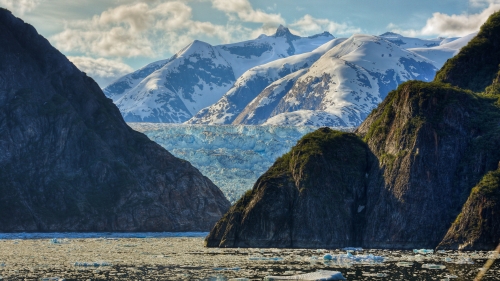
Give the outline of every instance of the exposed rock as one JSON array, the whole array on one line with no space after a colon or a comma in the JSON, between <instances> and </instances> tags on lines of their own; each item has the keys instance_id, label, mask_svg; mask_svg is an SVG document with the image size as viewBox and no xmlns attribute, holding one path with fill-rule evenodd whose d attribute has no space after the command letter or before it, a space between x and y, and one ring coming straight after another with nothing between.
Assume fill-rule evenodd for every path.
<instances>
[{"instance_id":1,"label":"exposed rock","mask_svg":"<svg viewBox=\"0 0 500 281\"><path fill-rule=\"evenodd\" d=\"M325 127L303 137L291 151L280 158L276 162L266 173L259 178L253 189L248 191L217 224L206 239L206 246L235 247L295 247L299 248L340 247L359 243L365 212L363 207L366 203L365 192L365 175L372 159L366 146L355 134L339 132Z\"/></svg>"},{"instance_id":2,"label":"exposed rock","mask_svg":"<svg viewBox=\"0 0 500 281\"><path fill-rule=\"evenodd\" d=\"M74 66L31 26L16 18L7 10L0 8L0 117L0 232L23 231L179 231L208 230L229 207L229 203L217 187L187 162L176 158L144 135L134 131L126 125L115 105L105 97L97 84Z\"/></svg>"},{"instance_id":3,"label":"exposed rock","mask_svg":"<svg viewBox=\"0 0 500 281\"><path fill-rule=\"evenodd\" d=\"M473 249L494 249L500 242L500 167L498 170L486 174L481 181L472 191L460 214L457 218L441 243L438 248L450 248L466 250Z\"/></svg>"},{"instance_id":4,"label":"exposed rock","mask_svg":"<svg viewBox=\"0 0 500 281\"><path fill-rule=\"evenodd\" d=\"M500 110L491 101L480 96L460 89L437 83L410 82L404 84L390 94L378 109L374 111L358 129L357 133L364 137L369 147L379 160L379 166L372 167L367 192L367 222L363 240L364 247L399 248L432 248L438 245L465 202L471 189L481 178L487 172L495 169L500 157L498 150L500 146L500 136L494 126L500 122Z\"/></svg>"}]
</instances>

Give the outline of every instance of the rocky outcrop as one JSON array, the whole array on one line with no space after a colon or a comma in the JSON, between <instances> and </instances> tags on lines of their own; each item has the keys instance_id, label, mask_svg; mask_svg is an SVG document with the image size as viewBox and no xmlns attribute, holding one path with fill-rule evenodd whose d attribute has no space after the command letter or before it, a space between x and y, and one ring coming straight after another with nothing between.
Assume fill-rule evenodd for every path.
<instances>
[{"instance_id":1,"label":"rocky outcrop","mask_svg":"<svg viewBox=\"0 0 500 281\"><path fill-rule=\"evenodd\" d=\"M206 240L206 245L214 247L295 247L300 248L339 247L358 244L361 240L360 234L364 221L366 200L365 193L365 175L373 159L364 143L353 134L338 132L325 127L303 137L291 151L283 156L258 180L253 189L247 192L216 225Z\"/></svg>"},{"instance_id":2,"label":"rocky outcrop","mask_svg":"<svg viewBox=\"0 0 500 281\"><path fill-rule=\"evenodd\" d=\"M494 249L500 242L500 168L497 170L486 174L476 187L474 187L467 201L464 205L461 212L438 247L439 248L447 248L467 250L472 249Z\"/></svg>"},{"instance_id":3,"label":"rocky outcrop","mask_svg":"<svg viewBox=\"0 0 500 281\"><path fill-rule=\"evenodd\" d=\"M498 205L499 182L497 169L500 157L500 92L495 81L499 70L497 60L494 68L485 60L495 60L494 53L500 49L500 24L497 24L500 13L496 13L488 21L479 34L458 58L447 63L434 82L429 83L414 81L403 83L374 110L355 132L357 136L341 144L326 143L315 152L322 160L309 158L306 166L311 168L294 172L295 165L281 159L259 180L251 191L219 221L206 240L208 246L213 246L326 247L361 246L367 248L395 248L402 249L442 247L490 250L500 239ZM301 190L299 183L306 182L307 178L315 178L314 186L321 187L322 193L317 197L283 195L278 190ZM335 173L336 165L324 165L330 161L344 165L339 159L349 159L348 163L365 169L349 168L341 173L344 181L330 178ZM278 222L297 221L289 218L296 212L296 206L303 206L300 217L308 217L299 224L277 224ZM309 151L303 144L306 137L283 158L294 159L289 155L301 155ZM273 171L280 166L292 176L277 177ZM479 78L472 77L475 73L465 70L464 62L471 62ZM318 142L324 142L327 137L316 131ZM326 154L328 150L342 149L343 154ZM317 209L325 209L332 216L318 215ZM364 145L358 144L361 137L369 148L359 153ZM338 191L343 189L348 182L348 192L338 196ZM491 47L492 54L483 54L485 45ZM343 204L331 204L331 198L339 198ZM298 246L287 241L305 241ZM281 209L284 217L274 217ZM331 205L344 207L335 210ZM289 234L277 237L275 233ZM485 69L480 68L481 63L486 64ZM359 171L352 175L346 171ZM291 239L289 233L298 234Z\"/></svg>"},{"instance_id":4,"label":"rocky outcrop","mask_svg":"<svg viewBox=\"0 0 500 281\"><path fill-rule=\"evenodd\" d=\"M16 18L5 9L0 9L0 103L0 232L29 231L177 231L208 230L229 207L229 203L215 185L187 162L176 158L144 135L134 131L126 125L115 105L106 98L97 84L74 66L31 26Z\"/></svg>"}]
</instances>

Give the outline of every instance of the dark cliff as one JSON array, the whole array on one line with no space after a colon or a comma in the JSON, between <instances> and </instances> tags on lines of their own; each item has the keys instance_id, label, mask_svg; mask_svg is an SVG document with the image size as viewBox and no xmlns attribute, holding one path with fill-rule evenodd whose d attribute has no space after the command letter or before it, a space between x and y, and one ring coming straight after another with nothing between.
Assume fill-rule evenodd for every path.
<instances>
[{"instance_id":1,"label":"dark cliff","mask_svg":"<svg viewBox=\"0 0 500 281\"><path fill-rule=\"evenodd\" d=\"M16 18L7 10L0 10L0 232L19 231L175 231L208 230L229 207L229 203L217 187L187 162L176 158L144 135L134 131L126 125L115 105L106 98L97 84L74 66L31 26Z\"/></svg>"},{"instance_id":2,"label":"dark cliff","mask_svg":"<svg viewBox=\"0 0 500 281\"><path fill-rule=\"evenodd\" d=\"M252 190L240 202L240 208L233 207L216 226L206 240L208 246L228 246L252 245L254 241L273 247L297 246L293 243L280 244L282 237L265 236L272 232L261 226L270 225L289 217L290 206L307 206L301 209L303 218L317 209L329 208L330 217L314 215L304 224L282 224L276 227L280 233L299 233L294 239L302 242L299 247L331 247L360 246L370 248L433 248L441 244L441 248L493 249L500 241L498 203L499 182L497 169L500 158L500 94L499 87L500 13L495 13L484 25L476 38L455 58L448 61L432 83L414 81L406 82L390 93L355 132L359 140L352 136L351 142L356 143L362 138L368 147L363 156L356 152L362 145L355 149L344 144L343 155L364 169L348 180L348 194L356 195L336 197L351 204L331 204L329 200L321 201L327 196L335 197L335 193L344 187L339 181L331 180L334 169L321 163L339 160L334 156L325 156L324 162L311 158L310 168L292 182L301 182L312 175L323 192L318 198L295 196L292 205L289 198L275 195L278 186L285 186L292 177L261 177ZM268 215L284 209L287 216L278 218ZM304 153L300 143L292 150L291 155ZM323 151L335 147L328 144L317 152L322 155ZM286 190L301 189L296 184ZM280 158L269 172L282 162ZM331 224L337 224L339 229L332 229ZM251 237L246 233L261 233ZM338 205L343 211L330 207ZM352 212L359 206L360 213ZM293 174L290 166L289 174Z\"/></svg>"},{"instance_id":3,"label":"dark cliff","mask_svg":"<svg viewBox=\"0 0 500 281\"><path fill-rule=\"evenodd\" d=\"M387 98L367 119L358 129L357 133L364 138L371 150L379 160L379 167L373 167L367 191L370 200L367 205L367 220L363 244L372 247L395 248L433 248L441 241L467 199L471 189L486 172L496 169L499 159L500 135L497 128L500 121L500 111L494 100L447 84L416 82L409 82L402 85Z\"/></svg>"},{"instance_id":4,"label":"dark cliff","mask_svg":"<svg viewBox=\"0 0 500 281\"><path fill-rule=\"evenodd\" d=\"M472 249L494 249L500 242L499 236L500 230L500 169L485 175L478 185L474 187L467 201L464 205L460 213L438 248L442 248L463 249L467 250Z\"/></svg>"},{"instance_id":5,"label":"dark cliff","mask_svg":"<svg viewBox=\"0 0 500 281\"><path fill-rule=\"evenodd\" d=\"M365 176L371 159L367 146L353 134L338 132L325 127L303 137L291 151L280 158L257 182L254 188L246 193L217 224L206 239L206 246L237 247L337 247L344 245L353 245L359 243L361 238L356 234L361 233L360 227L364 224L365 186Z\"/></svg>"}]
</instances>

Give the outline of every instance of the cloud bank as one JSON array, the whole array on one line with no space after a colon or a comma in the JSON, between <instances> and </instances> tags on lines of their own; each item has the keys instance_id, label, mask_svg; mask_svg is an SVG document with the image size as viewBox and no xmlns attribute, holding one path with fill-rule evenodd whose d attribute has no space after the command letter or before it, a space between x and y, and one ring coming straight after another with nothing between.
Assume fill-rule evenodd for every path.
<instances>
[{"instance_id":1,"label":"cloud bank","mask_svg":"<svg viewBox=\"0 0 500 281\"><path fill-rule=\"evenodd\" d=\"M102 88L108 85L120 77L133 71L131 67L123 63L117 61L104 59L104 58L95 59L87 57L79 57L69 56L68 59L76 65L81 71L86 72L88 76L92 77L100 86Z\"/></svg>"},{"instance_id":2,"label":"cloud bank","mask_svg":"<svg viewBox=\"0 0 500 281\"><path fill-rule=\"evenodd\" d=\"M481 26L488 18L493 13L500 10L500 0L470 0L470 4L472 8L481 8L483 9L476 13L470 13L454 14L450 15L438 12L434 13L431 18L427 19L425 26L420 29L408 29L410 30L400 29L397 25L389 24L388 28L394 32L409 36L447 36L451 37L456 36L463 36L478 31Z\"/></svg>"},{"instance_id":3,"label":"cloud bank","mask_svg":"<svg viewBox=\"0 0 500 281\"><path fill-rule=\"evenodd\" d=\"M14 13L21 15L24 15L24 13L31 11L37 7L42 1L43 0L0 0L0 6L4 7L10 10Z\"/></svg>"}]
</instances>

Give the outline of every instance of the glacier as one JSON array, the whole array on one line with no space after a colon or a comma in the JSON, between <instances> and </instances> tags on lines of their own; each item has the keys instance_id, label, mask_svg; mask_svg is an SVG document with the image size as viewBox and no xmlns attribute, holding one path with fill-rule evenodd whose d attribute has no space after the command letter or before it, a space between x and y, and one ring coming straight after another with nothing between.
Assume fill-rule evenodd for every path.
<instances>
[{"instance_id":1,"label":"glacier","mask_svg":"<svg viewBox=\"0 0 500 281\"><path fill-rule=\"evenodd\" d=\"M269 169L276 159L289 151L302 136L317 129L313 126L276 126L272 125L266 126L240 125L200 125L149 123L127 123L130 127L143 133L151 139L165 148L175 156L188 161L199 170L219 187L232 204L239 199L247 190L251 189L253 185L262 174ZM342 128L342 130L349 130L349 128Z\"/></svg>"}]
</instances>

